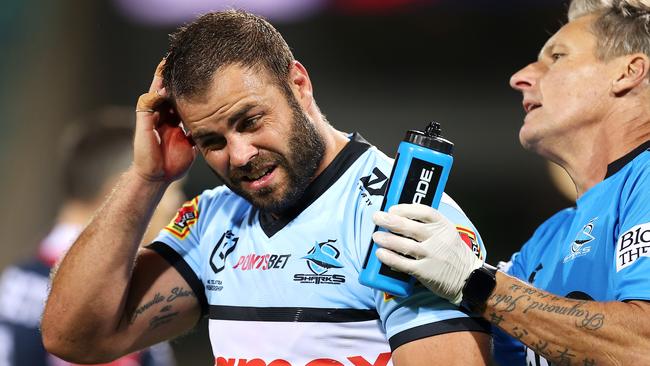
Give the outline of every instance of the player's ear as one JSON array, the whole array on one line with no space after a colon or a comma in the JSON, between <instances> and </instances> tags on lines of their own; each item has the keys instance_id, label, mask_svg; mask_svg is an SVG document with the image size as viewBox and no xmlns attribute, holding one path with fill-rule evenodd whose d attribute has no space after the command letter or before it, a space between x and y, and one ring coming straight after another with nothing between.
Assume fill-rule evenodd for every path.
<instances>
[{"instance_id":1,"label":"player's ear","mask_svg":"<svg viewBox=\"0 0 650 366\"><path fill-rule=\"evenodd\" d=\"M289 74L288 79L290 88L301 105L305 108L313 103L313 91L311 81L305 68L299 61L293 60L289 66Z\"/></svg>"},{"instance_id":2,"label":"player's ear","mask_svg":"<svg viewBox=\"0 0 650 366\"><path fill-rule=\"evenodd\" d=\"M620 62L616 79L612 83L612 92L618 96L624 95L642 83L648 81L648 78L650 66L650 58L646 55L642 53L634 53L636 54L627 55L620 58Z\"/></svg>"}]
</instances>

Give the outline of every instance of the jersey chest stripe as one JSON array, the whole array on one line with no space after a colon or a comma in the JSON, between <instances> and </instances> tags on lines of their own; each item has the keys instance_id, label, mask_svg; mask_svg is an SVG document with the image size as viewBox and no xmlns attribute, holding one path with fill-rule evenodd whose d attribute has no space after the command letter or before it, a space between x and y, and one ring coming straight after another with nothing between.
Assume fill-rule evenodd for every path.
<instances>
[{"instance_id":1,"label":"jersey chest stripe","mask_svg":"<svg viewBox=\"0 0 650 366\"><path fill-rule=\"evenodd\" d=\"M323 322L327 323L350 322L360 322L380 319L377 311L373 309L305 308L307 307L247 307L214 305L210 305L209 310L209 318L217 320L261 321L276 322Z\"/></svg>"}]
</instances>

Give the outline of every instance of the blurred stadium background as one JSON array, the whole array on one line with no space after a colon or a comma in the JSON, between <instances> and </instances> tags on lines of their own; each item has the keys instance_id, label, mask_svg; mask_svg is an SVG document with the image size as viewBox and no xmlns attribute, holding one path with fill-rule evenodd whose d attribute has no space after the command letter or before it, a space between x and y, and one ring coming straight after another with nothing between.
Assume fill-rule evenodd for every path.
<instances>
[{"instance_id":1,"label":"blurred stadium background","mask_svg":"<svg viewBox=\"0 0 650 366\"><path fill-rule=\"evenodd\" d=\"M517 132L524 118L520 95L507 86L510 75L537 57L538 50L565 18L566 0L229 0L64 0L53 2L30 0L3 0L0 6L0 104L2 132L0 136L1 201L3 205L0 215L0 269L11 262L29 256L49 229L60 200L60 189L57 185L56 143L67 122L107 104L133 106L138 96L147 89L155 66L166 51L167 35L179 25L208 10L234 6L267 16L286 38L296 57L307 67L314 85L316 100L332 124L342 131L357 131L389 155L393 154L406 129L423 127L433 119L443 124L444 135L456 144L455 162L447 189L478 227L489 250L488 262L494 263L509 257L551 213L573 203L558 192L542 159L520 148ZM205 327L175 343L181 365L212 363ZM201 161L195 162L184 188L189 197L219 183Z\"/></svg>"}]
</instances>

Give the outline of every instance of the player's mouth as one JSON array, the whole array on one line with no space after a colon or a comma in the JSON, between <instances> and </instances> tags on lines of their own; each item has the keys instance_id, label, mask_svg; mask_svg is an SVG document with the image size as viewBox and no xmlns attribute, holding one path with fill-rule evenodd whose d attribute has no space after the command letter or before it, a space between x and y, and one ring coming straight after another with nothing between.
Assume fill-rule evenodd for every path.
<instances>
[{"instance_id":1,"label":"player's mouth","mask_svg":"<svg viewBox=\"0 0 650 366\"><path fill-rule=\"evenodd\" d=\"M266 187L270 185L272 181L275 176L277 165L272 165L256 170L257 171L241 176L241 182L245 189L250 190L258 190Z\"/></svg>"}]
</instances>

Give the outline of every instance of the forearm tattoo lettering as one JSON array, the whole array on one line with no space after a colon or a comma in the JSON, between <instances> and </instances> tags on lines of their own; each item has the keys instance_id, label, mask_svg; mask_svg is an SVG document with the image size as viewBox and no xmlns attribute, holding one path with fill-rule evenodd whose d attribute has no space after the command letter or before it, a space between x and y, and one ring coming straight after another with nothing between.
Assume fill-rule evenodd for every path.
<instances>
[{"instance_id":1,"label":"forearm tattoo lettering","mask_svg":"<svg viewBox=\"0 0 650 366\"><path fill-rule=\"evenodd\" d=\"M488 300L488 305L492 309L485 317L493 324L503 329L515 338L528 345L532 351L557 365L569 366L573 365L582 366L596 366L595 360L589 357L583 358L576 351L564 346L551 343L547 340L541 339L519 324L513 323L510 314L517 312L524 314L536 312L552 313L565 317L573 322L576 328L584 330L597 331L602 328L606 320L604 314L591 311L586 309L587 301L579 300L567 300L536 289L515 284L505 291L492 294Z\"/></svg>"}]
</instances>

